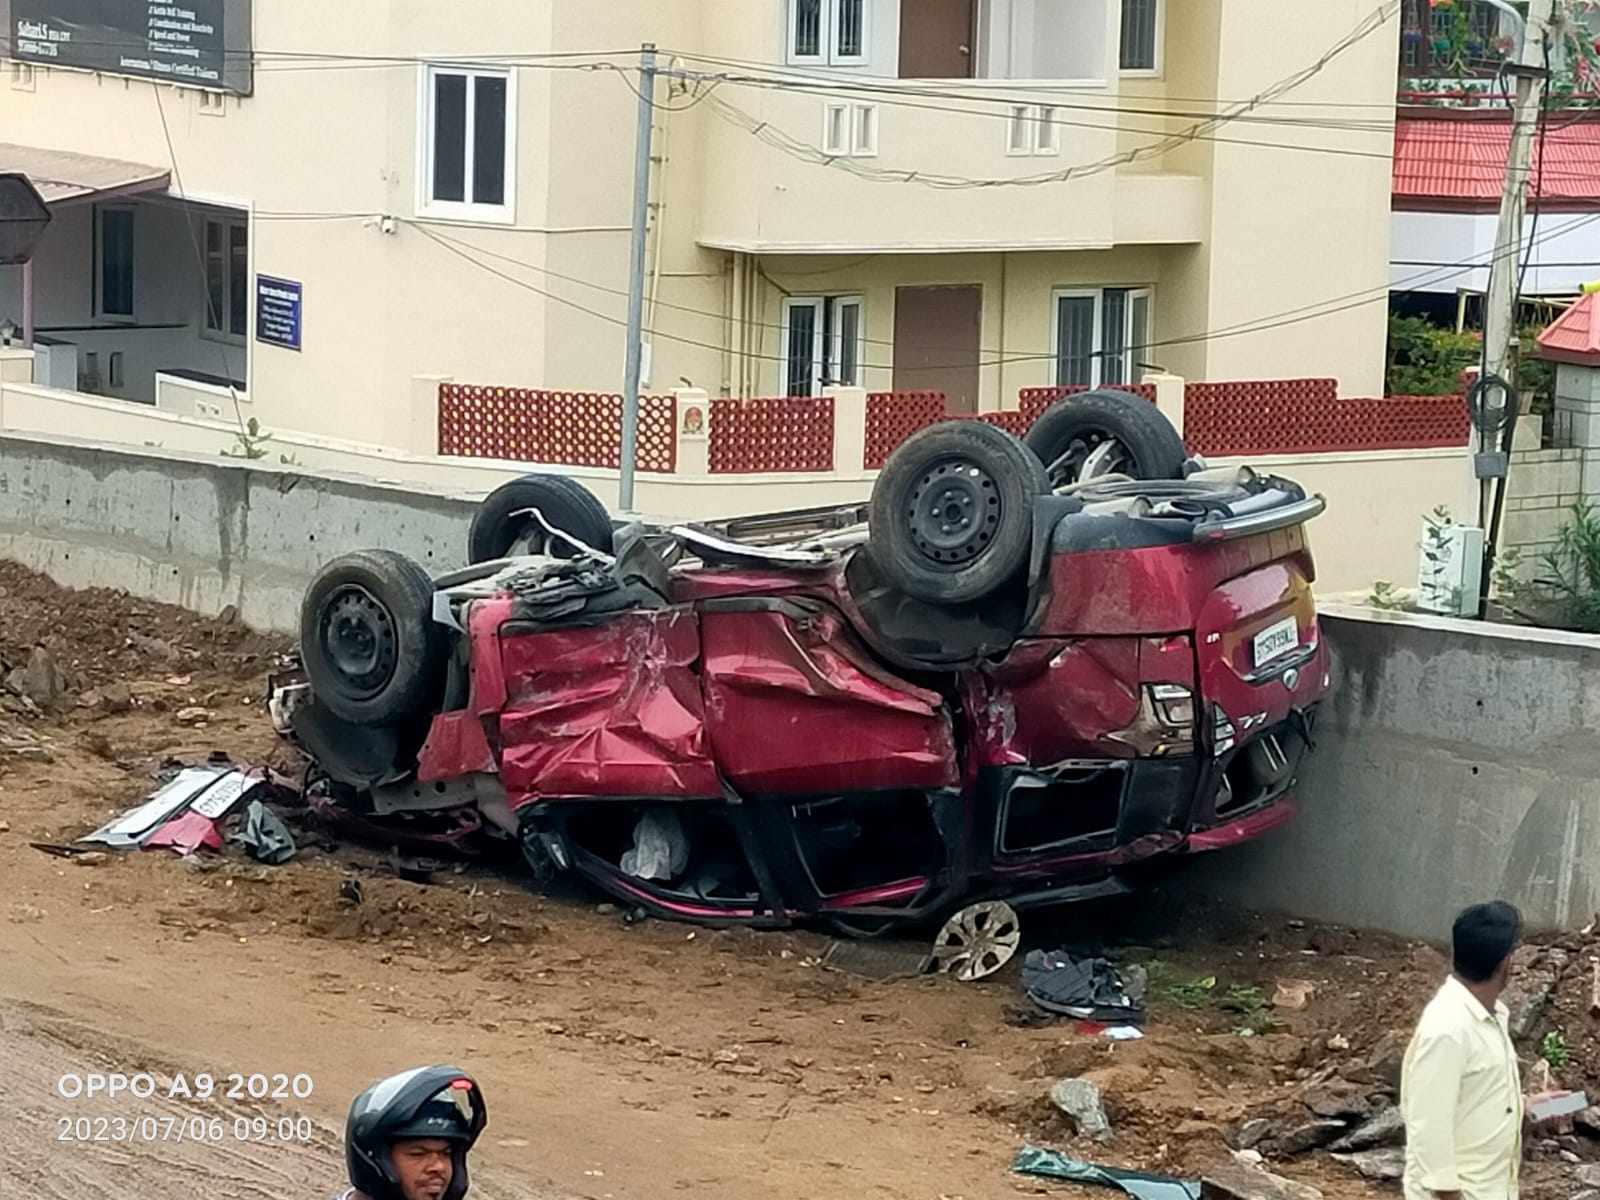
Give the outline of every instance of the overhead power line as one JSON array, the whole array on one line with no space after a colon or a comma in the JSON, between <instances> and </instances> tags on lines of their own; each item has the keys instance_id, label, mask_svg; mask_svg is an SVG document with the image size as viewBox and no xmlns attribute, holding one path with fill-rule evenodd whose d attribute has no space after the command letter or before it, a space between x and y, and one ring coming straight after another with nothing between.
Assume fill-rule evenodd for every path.
<instances>
[{"instance_id":1,"label":"overhead power line","mask_svg":"<svg viewBox=\"0 0 1600 1200\"><path fill-rule=\"evenodd\" d=\"M1430 269L1409 277L1231 325L1187 335L1157 339L1128 349L1136 353L1268 332L1339 314L1387 300L1389 293L1428 281L1439 281L1454 273L1487 265L1481 256ZM520 278L475 256L487 253L421 225L406 222L450 254L503 281L618 328L625 328L626 321ZM980 360L979 367L1055 361L1055 352L993 355ZM653 336L664 341L725 354L727 346L657 330ZM719 321L728 320L727 315L680 306L672 308ZM754 353L748 356L758 361L781 363L788 362L784 355ZM1600 221L1600 212L1566 228L1568 232ZM505 261L535 272L544 272L544 268L499 256ZM892 370L892 363L864 362L865 369ZM769 323L751 322L752 327L782 329ZM891 345L880 340L869 344ZM1559 234L1546 234L1541 241Z\"/></svg>"}]
</instances>

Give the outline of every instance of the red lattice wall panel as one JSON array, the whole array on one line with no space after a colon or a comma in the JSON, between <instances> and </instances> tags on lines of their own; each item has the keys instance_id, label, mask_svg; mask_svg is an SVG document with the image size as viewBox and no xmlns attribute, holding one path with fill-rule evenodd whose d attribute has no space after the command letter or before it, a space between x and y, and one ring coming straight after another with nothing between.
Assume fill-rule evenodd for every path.
<instances>
[{"instance_id":1,"label":"red lattice wall panel","mask_svg":"<svg viewBox=\"0 0 1600 1200\"><path fill-rule=\"evenodd\" d=\"M960 414L955 419L971 419L980 420L1006 430L1019 438L1025 436L1033 423L1034 418L1027 414L1016 410L1004 410L977 414Z\"/></svg>"},{"instance_id":2,"label":"red lattice wall panel","mask_svg":"<svg viewBox=\"0 0 1600 1200\"><path fill-rule=\"evenodd\" d=\"M1079 386L1024 389L1019 393L1019 408L975 414L953 414L945 412L946 396L940 392L901 392L868 394L864 467L869 470L881 469L892 451L913 434L930 425L949 419L978 419L998 426L1020 437L1025 435L1042 412L1058 399L1089 389ZM1156 395L1153 386L1137 385L1124 388L1155 403Z\"/></svg>"},{"instance_id":3,"label":"red lattice wall panel","mask_svg":"<svg viewBox=\"0 0 1600 1200\"><path fill-rule=\"evenodd\" d=\"M559 392L448 383L439 385L438 450L440 455L500 459L519 463L618 469L620 465L623 401L621 395ZM635 468L642 473L673 474L677 469L677 449L674 401L669 397L641 397Z\"/></svg>"},{"instance_id":4,"label":"red lattice wall panel","mask_svg":"<svg viewBox=\"0 0 1600 1200\"><path fill-rule=\"evenodd\" d=\"M746 474L792 472L825 472L833 469L835 425L834 398L828 396L712 400L709 439L709 472L716 474Z\"/></svg>"},{"instance_id":5,"label":"red lattice wall panel","mask_svg":"<svg viewBox=\"0 0 1600 1200\"><path fill-rule=\"evenodd\" d=\"M873 393L868 395L866 405L866 432L862 466L868 470L880 470L894 449L913 434L944 419L947 400L945 393L933 391Z\"/></svg>"},{"instance_id":6,"label":"red lattice wall panel","mask_svg":"<svg viewBox=\"0 0 1600 1200\"><path fill-rule=\"evenodd\" d=\"M1215 456L1230 456L1459 447L1468 443L1469 423L1465 402L1461 396L1425 397L1338 398L1336 381L1326 379L1188 384L1185 393L1185 435L1191 452Z\"/></svg>"},{"instance_id":7,"label":"red lattice wall panel","mask_svg":"<svg viewBox=\"0 0 1600 1200\"><path fill-rule=\"evenodd\" d=\"M1086 384L1035 388L1024 388L1019 391L1019 410L1025 415L1030 426L1046 408L1061 398L1091 390ZM1116 385L1113 390L1129 392L1143 397L1153 403L1157 403L1157 392L1153 385L1139 384L1135 385Z\"/></svg>"}]
</instances>

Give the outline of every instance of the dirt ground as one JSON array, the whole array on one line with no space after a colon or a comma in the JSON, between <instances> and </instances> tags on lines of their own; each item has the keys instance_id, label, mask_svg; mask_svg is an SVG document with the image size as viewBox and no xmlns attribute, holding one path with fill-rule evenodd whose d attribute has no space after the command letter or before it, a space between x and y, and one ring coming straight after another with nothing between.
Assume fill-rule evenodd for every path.
<instances>
[{"instance_id":1,"label":"dirt ground","mask_svg":"<svg viewBox=\"0 0 1600 1200\"><path fill-rule=\"evenodd\" d=\"M1272 1127L1262 1147L1271 1168L1338 1198L1396 1194L1320 1153L1290 1157L1275 1150L1328 1094L1374 1097L1445 962L1429 947L1161 898L1029 918L1028 944L1093 949L1149 969L1154 986L1144 1040L1125 1043L1021 1018L1018 965L971 986L936 978L873 982L821 967L823 935L714 932L655 922L631 924L590 895L543 898L482 867L407 883L370 850L312 841L284 867L261 867L232 850L203 872L162 851L119 854L85 867L29 845L69 842L144 798L163 763L225 752L236 762L290 764L264 713L264 679L275 646L238 627L103 593L70 594L0 563L0 655L17 691L33 694L49 666L31 652L42 643L63 673L61 711L36 714L11 691L0 696L0 1069L19 1126L0 1138L0 1176L32 1196L169 1195L178 1187L222 1200L331 1195L342 1185L339 1131L350 1097L377 1076L423 1061L454 1061L479 1076L491 1116L474 1168L475 1196L728 1200L833 1197L944 1200L1074 1191L1008 1171L1025 1140L1103 1162L1193 1176L1228 1160L1242 1122L1263 1115ZM1555 1001L1529 1028L1533 1048L1556 1030L1568 1058L1556 1081L1600 1095L1600 1023L1589 1015L1589 940L1575 936L1552 958L1547 948L1528 954L1528 973L1549 975ZM277 1100L167 1098L172 1079L200 1074L309 1076L311 1095ZM1116 1136L1104 1147L1078 1137L1045 1096L1051 1083L1072 1075L1098 1083ZM1540 1148L1527 1192L1562 1200L1578 1191L1572 1159L1600 1159L1600 1143L1576 1132ZM72 1141L100 1116L223 1133L208 1140ZM63 1076L144 1071L158 1082L153 1098L62 1096ZM1304 1009L1269 1007L1283 982L1313 984ZM362 884L358 905L340 893L350 878Z\"/></svg>"}]
</instances>

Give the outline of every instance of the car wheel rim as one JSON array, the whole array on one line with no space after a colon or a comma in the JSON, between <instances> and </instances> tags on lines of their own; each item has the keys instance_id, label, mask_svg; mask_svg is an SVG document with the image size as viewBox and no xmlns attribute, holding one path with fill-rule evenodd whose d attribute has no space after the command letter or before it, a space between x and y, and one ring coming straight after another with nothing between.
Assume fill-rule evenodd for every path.
<instances>
[{"instance_id":1,"label":"car wheel rim","mask_svg":"<svg viewBox=\"0 0 1600 1200\"><path fill-rule=\"evenodd\" d=\"M988 901L968 906L955 913L941 929L934 946L934 957L940 971L965 982L984 978L997 972L1012 959L1020 943L1020 923L1016 912L1004 901Z\"/></svg>"},{"instance_id":2,"label":"car wheel rim","mask_svg":"<svg viewBox=\"0 0 1600 1200\"><path fill-rule=\"evenodd\" d=\"M513 533L512 540L503 557L552 557L556 556L553 540L536 521L530 519L517 527Z\"/></svg>"},{"instance_id":3,"label":"car wheel rim","mask_svg":"<svg viewBox=\"0 0 1600 1200\"><path fill-rule=\"evenodd\" d=\"M1137 465L1132 454L1120 440L1103 430L1090 430L1076 437L1049 464L1047 470L1051 485L1058 488L1113 474L1138 476Z\"/></svg>"},{"instance_id":4,"label":"car wheel rim","mask_svg":"<svg viewBox=\"0 0 1600 1200\"><path fill-rule=\"evenodd\" d=\"M922 475L913 488L908 508L908 528L913 545L924 559L939 567L956 570L980 557L992 543L1004 514L1000 491L993 477L970 461L951 459L934 465Z\"/></svg>"},{"instance_id":5,"label":"car wheel rim","mask_svg":"<svg viewBox=\"0 0 1600 1200\"><path fill-rule=\"evenodd\" d=\"M325 658L333 666L346 690L352 695L366 697L376 694L392 677L396 662L396 637L393 617L388 608L365 588L358 585L349 585L339 590L329 601L321 627L321 642Z\"/></svg>"}]
</instances>

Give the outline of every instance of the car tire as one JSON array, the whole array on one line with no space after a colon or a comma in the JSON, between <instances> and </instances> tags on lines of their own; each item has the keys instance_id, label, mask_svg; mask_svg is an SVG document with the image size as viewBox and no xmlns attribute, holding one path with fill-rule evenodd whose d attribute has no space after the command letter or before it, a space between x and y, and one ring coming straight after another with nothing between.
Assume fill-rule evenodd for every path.
<instances>
[{"instance_id":1,"label":"car tire","mask_svg":"<svg viewBox=\"0 0 1600 1200\"><path fill-rule=\"evenodd\" d=\"M447 631L432 619L433 581L422 567L402 554L381 549L346 554L323 567L310 584L302 604L300 625L302 661L315 698L336 717L359 726L386 726L431 713L441 698L448 655Z\"/></svg>"},{"instance_id":2,"label":"car tire","mask_svg":"<svg viewBox=\"0 0 1600 1200\"><path fill-rule=\"evenodd\" d=\"M913 435L892 453L874 485L870 504L868 552L887 582L916 599L945 606L984 600L1014 579L1026 564L1032 541L1034 501L1051 490L1042 463L1017 439L997 426L974 420L940 422ZM944 511L935 510L929 502L937 500Z\"/></svg>"},{"instance_id":3,"label":"car tire","mask_svg":"<svg viewBox=\"0 0 1600 1200\"><path fill-rule=\"evenodd\" d=\"M486 497L473 517L468 536L469 563L475 564L507 557L520 540L539 527L532 517L521 514L536 507L549 525L602 552L611 553L613 525L605 507L586 487L567 477L553 474L530 474L503 484ZM549 550L553 557L573 558L575 549L553 538Z\"/></svg>"},{"instance_id":4,"label":"car tire","mask_svg":"<svg viewBox=\"0 0 1600 1200\"><path fill-rule=\"evenodd\" d=\"M1115 460L1118 473L1145 480L1181 479L1187 453L1180 434L1154 404L1139 395L1112 389L1100 389L1066 397L1054 403L1037 419L1023 440L1045 465L1053 486L1062 487L1079 481L1086 457L1107 443L1116 443L1107 461Z\"/></svg>"}]
</instances>

